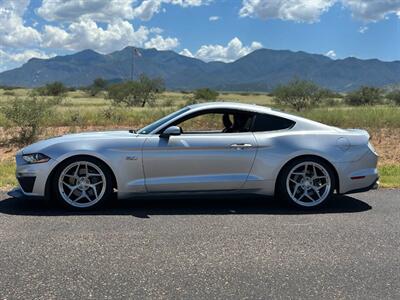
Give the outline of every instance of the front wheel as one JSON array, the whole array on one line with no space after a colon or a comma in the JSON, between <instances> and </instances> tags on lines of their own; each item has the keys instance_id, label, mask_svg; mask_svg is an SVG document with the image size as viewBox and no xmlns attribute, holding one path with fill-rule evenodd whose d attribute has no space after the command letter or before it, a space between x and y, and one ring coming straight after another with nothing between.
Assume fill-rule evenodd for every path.
<instances>
[{"instance_id":1,"label":"front wheel","mask_svg":"<svg viewBox=\"0 0 400 300\"><path fill-rule=\"evenodd\" d=\"M295 206L302 208L314 208L320 206L330 200L334 191L335 183L335 178L331 167L321 159L309 157L311 158L304 158L293 161L286 165L279 179L278 188L278 193Z\"/></svg>"},{"instance_id":2,"label":"front wheel","mask_svg":"<svg viewBox=\"0 0 400 300\"><path fill-rule=\"evenodd\" d=\"M100 161L91 157L76 157L62 163L57 169L53 178L53 190L58 200L63 204L69 208L80 210L85 210L93 208L104 202L112 193L112 180L108 170L104 164Z\"/></svg>"}]
</instances>

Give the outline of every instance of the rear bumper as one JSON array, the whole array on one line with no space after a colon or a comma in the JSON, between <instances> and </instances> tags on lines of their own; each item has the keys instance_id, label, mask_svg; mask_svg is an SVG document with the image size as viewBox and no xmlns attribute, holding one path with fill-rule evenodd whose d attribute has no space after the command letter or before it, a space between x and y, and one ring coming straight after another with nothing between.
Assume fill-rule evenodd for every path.
<instances>
[{"instance_id":1,"label":"rear bumper","mask_svg":"<svg viewBox=\"0 0 400 300\"><path fill-rule=\"evenodd\" d=\"M354 191L366 191L378 186L377 185L379 177L377 166L378 161L378 157L376 153L368 149L361 158L355 161L346 162L340 163L335 163L339 177L339 189L338 193L341 194L354 193Z\"/></svg>"}]
</instances>

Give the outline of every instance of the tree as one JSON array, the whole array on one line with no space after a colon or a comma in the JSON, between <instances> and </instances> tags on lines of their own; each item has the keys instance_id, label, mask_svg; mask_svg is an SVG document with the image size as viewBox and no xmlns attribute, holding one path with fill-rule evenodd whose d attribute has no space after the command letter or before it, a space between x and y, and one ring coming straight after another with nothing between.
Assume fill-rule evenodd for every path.
<instances>
[{"instance_id":1,"label":"tree","mask_svg":"<svg viewBox=\"0 0 400 300\"><path fill-rule=\"evenodd\" d=\"M54 81L56 82L54 82L47 84L43 87L37 88L36 91L38 95L45 96L64 96L67 91L67 89L62 82Z\"/></svg>"},{"instance_id":2,"label":"tree","mask_svg":"<svg viewBox=\"0 0 400 300\"><path fill-rule=\"evenodd\" d=\"M331 93L329 90L321 88L312 82L298 79L294 79L287 84L278 86L273 92L274 100L278 104L291 106L298 111L309 108L320 103L322 99L328 98Z\"/></svg>"},{"instance_id":3,"label":"tree","mask_svg":"<svg viewBox=\"0 0 400 300\"><path fill-rule=\"evenodd\" d=\"M397 105L400 105L400 90L397 90L393 91L389 93L388 93L386 97Z\"/></svg>"},{"instance_id":4,"label":"tree","mask_svg":"<svg viewBox=\"0 0 400 300\"><path fill-rule=\"evenodd\" d=\"M107 86L107 81L102 78L97 78L92 82L94 83L90 86L89 91L91 96L95 96L101 91L105 90Z\"/></svg>"},{"instance_id":5,"label":"tree","mask_svg":"<svg viewBox=\"0 0 400 300\"><path fill-rule=\"evenodd\" d=\"M220 94L216 91L212 90L208 88L202 88L194 91L194 99L197 100L216 100L219 95Z\"/></svg>"},{"instance_id":6,"label":"tree","mask_svg":"<svg viewBox=\"0 0 400 300\"><path fill-rule=\"evenodd\" d=\"M352 105L358 106L363 105L373 105L378 104L382 102L382 90L378 88L374 87L362 86L357 90L350 93L346 95L345 100L347 104Z\"/></svg>"},{"instance_id":7,"label":"tree","mask_svg":"<svg viewBox=\"0 0 400 300\"><path fill-rule=\"evenodd\" d=\"M141 75L138 81L128 81L112 85L108 89L108 98L112 100L118 104L124 104L128 106L139 106L143 107L147 104L152 105L154 104L156 98L156 94L163 92L165 89L163 80L161 78L157 78L151 79L145 75Z\"/></svg>"}]
</instances>

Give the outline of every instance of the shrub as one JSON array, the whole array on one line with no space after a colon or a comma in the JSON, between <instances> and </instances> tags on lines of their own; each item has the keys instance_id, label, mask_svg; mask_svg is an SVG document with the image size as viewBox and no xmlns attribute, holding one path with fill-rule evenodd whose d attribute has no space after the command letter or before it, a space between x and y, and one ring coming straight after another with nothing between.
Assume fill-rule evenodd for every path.
<instances>
[{"instance_id":1,"label":"shrub","mask_svg":"<svg viewBox=\"0 0 400 300\"><path fill-rule=\"evenodd\" d=\"M373 105L378 104L382 102L382 90L378 88L373 87L363 86L357 90L350 93L346 95L345 100L346 103L350 105L358 106L365 105Z\"/></svg>"},{"instance_id":2,"label":"shrub","mask_svg":"<svg viewBox=\"0 0 400 300\"><path fill-rule=\"evenodd\" d=\"M67 89L62 82L59 82L58 81L51 83L47 84L43 87L40 87L36 89L36 93L41 96L64 96L67 91Z\"/></svg>"},{"instance_id":3,"label":"shrub","mask_svg":"<svg viewBox=\"0 0 400 300\"><path fill-rule=\"evenodd\" d=\"M329 90L321 88L312 82L304 80L295 79L285 85L281 85L276 88L273 92L274 100L277 104L290 106L299 111L309 108L314 105L318 105L321 101L323 99L329 98L330 92Z\"/></svg>"},{"instance_id":4,"label":"shrub","mask_svg":"<svg viewBox=\"0 0 400 300\"><path fill-rule=\"evenodd\" d=\"M23 98L16 97L10 101L6 102L0 109L1 112L7 121L9 126L17 127L17 129L13 131L11 141L20 145L24 145L29 144L35 141L42 130L46 117L49 116L53 108L58 102L58 100L52 99L49 100L41 99L34 95L30 95L30 96Z\"/></svg>"},{"instance_id":5,"label":"shrub","mask_svg":"<svg viewBox=\"0 0 400 300\"><path fill-rule=\"evenodd\" d=\"M127 106L139 106L143 107L147 104L150 105L154 105L157 93L162 93L165 89L163 80L160 78L151 79L145 75L141 75L138 81L127 81L122 83L114 84L108 88L108 98L112 100L117 104L123 104Z\"/></svg>"},{"instance_id":6,"label":"shrub","mask_svg":"<svg viewBox=\"0 0 400 300\"><path fill-rule=\"evenodd\" d=\"M14 96L15 94L15 92L13 91L8 90L4 92L3 95L8 96Z\"/></svg>"},{"instance_id":7,"label":"shrub","mask_svg":"<svg viewBox=\"0 0 400 300\"><path fill-rule=\"evenodd\" d=\"M391 100L394 104L399 105L400 105L400 90L396 90L394 91L393 91L387 94L387 99Z\"/></svg>"},{"instance_id":8,"label":"shrub","mask_svg":"<svg viewBox=\"0 0 400 300\"><path fill-rule=\"evenodd\" d=\"M201 88L203 89L198 89L194 91L194 99L197 100L216 100L219 95L219 93L215 91L208 88Z\"/></svg>"}]
</instances>

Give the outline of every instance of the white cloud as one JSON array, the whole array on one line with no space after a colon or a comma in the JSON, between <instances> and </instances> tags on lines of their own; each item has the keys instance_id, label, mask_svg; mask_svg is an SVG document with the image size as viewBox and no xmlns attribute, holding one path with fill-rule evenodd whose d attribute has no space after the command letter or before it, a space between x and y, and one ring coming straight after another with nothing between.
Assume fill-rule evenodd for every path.
<instances>
[{"instance_id":1,"label":"white cloud","mask_svg":"<svg viewBox=\"0 0 400 300\"><path fill-rule=\"evenodd\" d=\"M181 55L193 58L194 56L191 52L191 51L186 48L179 52L180 56Z\"/></svg>"},{"instance_id":2,"label":"white cloud","mask_svg":"<svg viewBox=\"0 0 400 300\"><path fill-rule=\"evenodd\" d=\"M152 38L147 42L144 44L146 48L155 48L158 50L170 50L176 48L179 44L179 42L177 38L169 38L171 37L164 38L160 35L155 36L157 37Z\"/></svg>"},{"instance_id":3,"label":"white cloud","mask_svg":"<svg viewBox=\"0 0 400 300\"><path fill-rule=\"evenodd\" d=\"M253 51L257 49L262 48L262 44L258 42L254 42L249 46L244 46L240 40L236 36L226 46L218 45L205 45L201 46L195 54L194 57L201 59L205 61L219 61L230 62L248 54Z\"/></svg>"},{"instance_id":4,"label":"white cloud","mask_svg":"<svg viewBox=\"0 0 400 300\"><path fill-rule=\"evenodd\" d=\"M329 9L334 4L335 0L259 0L243 0L239 15L242 17L255 17L263 19L278 19L312 23L318 21L321 14Z\"/></svg>"},{"instance_id":5,"label":"white cloud","mask_svg":"<svg viewBox=\"0 0 400 300\"><path fill-rule=\"evenodd\" d=\"M63 0L43 0L42 5L37 9L37 13L46 20L52 21L56 20L63 21L75 21L83 17L87 17L95 21L111 21L115 18L132 19L134 14L133 4L134 0L71 0L67 1Z\"/></svg>"},{"instance_id":6,"label":"white cloud","mask_svg":"<svg viewBox=\"0 0 400 300\"><path fill-rule=\"evenodd\" d=\"M217 21L221 18L218 16L210 16L209 19L209 21Z\"/></svg>"},{"instance_id":7,"label":"white cloud","mask_svg":"<svg viewBox=\"0 0 400 300\"><path fill-rule=\"evenodd\" d=\"M104 29L98 26L93 20L84 18L77 22L70 24L66 30L52 26L45 26L44 33L44 46L51 48L61 48L76 51L86 49L92 49L100 52L105 53L120 49L128 45L142 46L149 36L149 29L143 26L141 26L136 32L130 22L118 19L108 24L106 28Z\"/></svg>"},{"instance_id":8,"label":"white cloud","mask_svg":"<svg viewBox=\"0 0 400 300\"><path fill-rule=\"evenodd\" d=\"M350 9L354 17L368 22L381 20L390 14L396 14L400 17L400 0L313 0L242 0L242 6L239 12L240 17L255 17L266 20L271 19L291 20L291 21L312 23L318 21L321 15L336 3Z\"/></svg>"},{"instance_id":9,"label":"white cloud","mask_svg":"<svg viewBox=\"0 0 400 300\"><path fill-rule=\"evenodd\" d=\"M178 5L183 7L207 5L212 0L143 0L139 2L135 0L57 0L43 0L42 5L37 9L37 13L45 19L51 21L59 20L60 21L68 21L70 22L79 20L82 17L87 17L95 21L111 22L115 18L119 18L129 20L136 18L143 20L150 20L154 14L159 13L163 4L169 4Z\"/></svg>"},{"instance_id":10,"label":"white cloud","mask_svg":"<svg viewBox=\"0 0 400 300\"><path fill-rule=\"evenodd\" d=\"M333 50L328 51L326 54L325 52L325 56L326 56L332 59L336 59L337 57L336 52Z\"/></svg>"},{"instance_id":11,"label":"white cloud","mask_svg":"<svg viewBox=\"0 0 400 300\"><path fill-rule=\"evenodd\" d=\"M388 14L395 14L400 15L400 0L367 0L369 1L361 0L342 0L343 5L351 10L354 17L362 20L371 22L372 21L378 21L385 18Z\"/></svg>"},{"instance_id":12,"label":"white cloud","mask_svg":"<svg viewBox=\"0 0 400 300\"><path fill-rule=\"evenodd\" d=\"M361 26L359 29L359 33L363 34L364 33L368 30L368 27L366 26Z\"/></svg>"},{"instance_id":13,"label":"white cloud","mask_svg":"<svg viewBox=\"0 0 400 300\"><path fill-rule=\"evenodd\" d=\"M13 47L11 48L19 47L23 47L36 46L40 42L41 38L40 33L35 29L33 27L25 26L23 20L23 15L26 10L30 0L20 0L16 1L10 0L4 0L0 2L0 46Z\"/></svg>"}]
</instances>

